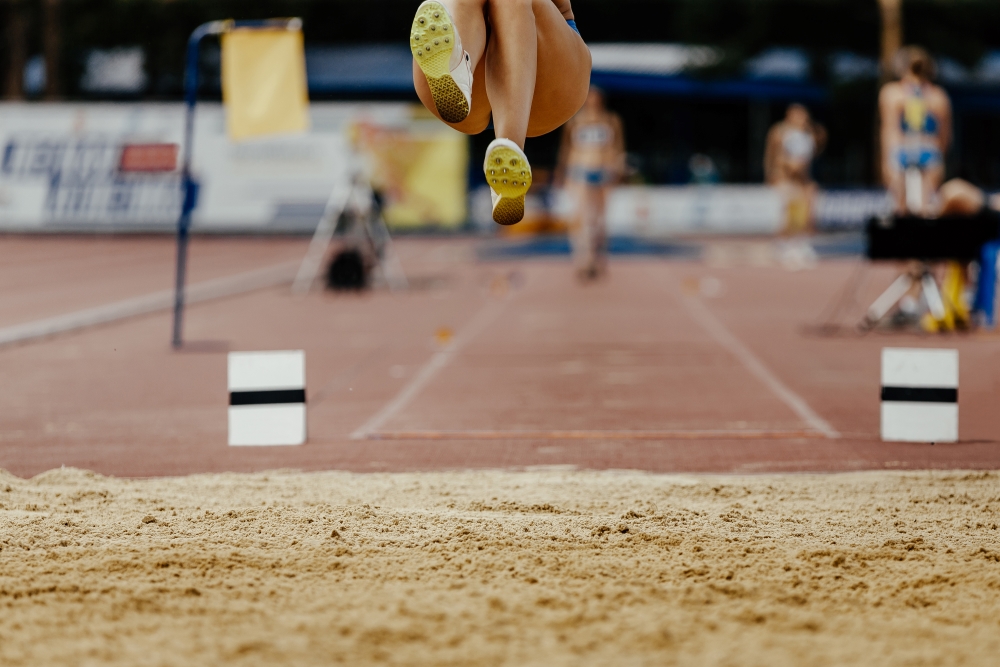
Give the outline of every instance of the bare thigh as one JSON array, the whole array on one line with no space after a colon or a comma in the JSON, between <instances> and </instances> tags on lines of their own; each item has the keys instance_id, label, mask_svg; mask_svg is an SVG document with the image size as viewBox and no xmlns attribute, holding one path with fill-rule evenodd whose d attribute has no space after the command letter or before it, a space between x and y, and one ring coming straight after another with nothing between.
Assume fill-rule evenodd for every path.
<instances>
[{"instance_id":1,"label":"bare thigh","mask_svg":"<svg viewBox=\"0 0 1000 667\"><path fill-rule=\"evenodd\" d=\"M924 173L924 188L928 197L933 197L939 190L943 182L945 172L943 166L935 166L926 169Z\"/></svg>"},{"instance_id":2,"label":"bare thigh","mask_svg":"<svg viewBox=\"0 0 1000 667\"><path fill-rule=\"evenodd\" d=\"M532 6L535 17L537 40L537 73L528 129L528 136L538 136L552 131L568 121L582 106L588 94L591 70L591 58L589 50L580 35L573 31L551 0L533 0ZM489 49L484 57L479 59L474 75L470 116L460 123L448 123L451 127L468 134L477 134L488 128L493 108L486 93L486 73L485 66ZM440 119L425 77L417 65L413 63L413 76L416 92L424 106Z\"/></svg>"},{"instance_id":3,"label":"bare thigh","mask_svg":"<svg viewBox=\"0 0 1000 667\"><path fill-rule=\"evenodd\" d=\"M575 115L584 104L589 90L591 71L591 54L584 41L569 25L551 0L533 0L538 44L536 81L528 128L528 136L539 136L555 130Z\"/></svg>"}]
</instances>

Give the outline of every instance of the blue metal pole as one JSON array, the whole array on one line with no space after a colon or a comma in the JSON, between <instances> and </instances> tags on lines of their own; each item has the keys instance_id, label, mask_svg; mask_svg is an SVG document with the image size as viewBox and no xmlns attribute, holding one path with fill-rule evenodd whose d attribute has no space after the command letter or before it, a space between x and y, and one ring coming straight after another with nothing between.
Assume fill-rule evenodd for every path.
<instances>
[{"instance_id":1,"label":"blue metal pole","mask_svg":"<svg viewBox=\"0 0 1000 667\"><path fill-rule=\"evenodd\" d=\"M992 329L996 327L997 321L997 294L998 270L1000 263L1000 241L992 241L984 245L981 251L980 268L973 308L981 314L983 325L987 328Z\"/></svg>"},{"instance_id":2,"label":"blue metal pole","mask_svg":"<svg viewBox=\"0 0 1000 667\"><path fill-rule=\"evenodd\" d=\"M187 44L184 86L186 109L181 176L182 198L182 205L177 227L177 248L172 341L172 346L177 350L183 345L183 317L185 294L187 251L191 214L196 204L197 188L191 173L195 108L197 102L200 44L206 36L223 32L226 28L227 23L219 20L199 25L192 33Z\"/></svg>"},{"instance_id":3,"label":"blue metal pole","mask_svg":"<svg viewBox=\"0 0 1000 667\"><path fill-rule=\"evenodd\" d=\"M172 348L179 349L183 344L183 318L185 302L187 251L191 215L197 203L198 184L193 178L191 172L195 110L197 100L200 46L202 40L207 36L220 34L234 28L281 28L297 30L301 28L301 20L297 18L239 21L213 21L198 26L189 37L187 48L184 84L186 109L181 176L183 197L182 206L177 227L177 254L172 339Z\"/></svg>"}]
</instances>

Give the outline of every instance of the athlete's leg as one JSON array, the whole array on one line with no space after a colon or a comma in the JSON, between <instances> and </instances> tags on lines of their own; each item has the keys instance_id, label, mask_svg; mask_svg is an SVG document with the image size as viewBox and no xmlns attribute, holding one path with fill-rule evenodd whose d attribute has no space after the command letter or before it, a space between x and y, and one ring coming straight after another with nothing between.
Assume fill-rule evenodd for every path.
<instances>
[{"instance_id":1,"label":"athlete's leg","mask_svg":"<svg viewBox=\"0 0 1000 667\"><path fill-rule=\"evenodd\" d=\"M562 15L551 0L533 0L537 38L537 68L527 135L531 137L546 134L560 127L576 114L586 101L590 88L591 66L590 52L581 36L567 24L566 19L572 17Z\"/></svg>"},{"instance_id":2,"label":"athlete's leg","mask_svg":"<svg viewBox=\"0 0 1000 667\"><path fill-rule=\"evenodd\" d=\"M500 224L514 224L523 217L523 197L531 183L531 169L523 150L525 138L551 131L571 118L582 105L589 90L590 54L581 38L566 22L573 16L564 16L551 0L488 0L487 13L491 30L486 56L486 88L493 110L494 125L497 138L488 149L483 171L494 194L493 219Z\"/></svg>"},{"instance_id":3,"label":"athlete's leg","mask_svg":"<svg viewBox=\"0 0 1000 667\"><path fill-rule=\"evenodd\" d=\"M523 148L524 136L536 136L552 131L567 121L582 105L589 89L591 55L582 39L569 25L551 0L440 0L451 16L474 71L471 111L463 122L448 124L465 133L479 133L488 125L492 110L497 136L510 139ZM413 68L414 83L419 98L430 111L440 118L425 77L415 61ZM492 32L487 46L487 31L484 16L488 16Z\"/></svg>"},{"instance_id":4,"label":"athlete's leg","mask_svg":"<svg viewBox=\"0 0 1000 667\"><path fill-rule=\"evenodd\" d=\"M944 174L944 170L943 165L936 164L926 168L923 172L923 177L924 207L923 214L929 216L935 215L939 204L938 199L938 194L943 182Z\"/></svg>"},{"instance_id":5,"label":"athlete's leg","mask_svg":"<svg viewBox=\"0 0 1000 667\"><path fill-rule=\"evenodd\" d=\"M591 64L589 51L580 36L567 25L566 19L551 0L489 0L487 13L492 31L486 53L486 90L492 106L496 137L509 139L523 148L525 137L545 134L562 125L578 111L588 95Z\"/></svg>"},{"instance_id":6,"label":"athlete's leg","mask_svg":"<svg viewBox=\"0 0 1000 667\"><path fill-rule=\"evenodd\" d=\"M487 31L484 11L488 0L438 0L445 8L453 21L455 30L461 41L462 48L469 54L473 77L472 102L468 117L463 121L456 123L449 123L443 119L434 101L427 79L415 59L412 66L414 85L418 96L425 107L440 119L456 129L468 134L477 134L485 130L489 123L491 112L489 101L486 94L486 84L485 54L487 39Z\"/></svg>"},{"instance_id":7,"label":"athlete's leg","mask_svg":"<svg viewBox=\"0 0 1000 667\"><path fill-rule=\"evenodd\" d=\"M411 34L411 49L414 53L414 84L421 101L439 118L451 118L450 126L467 133L478 133L487 127L491 110L497 138L489 147L484 169L494 194L493 219L502 224L514 224L523 217L523 198L532 181L530 166L523 150L526 137L549 132L566 122L582 106L589 89L591 55L579 35L566 23L572 16L564 16L550 0L433 0L434 4L425 3L418 9ZM454 29L469 56L466 62L453 58L446 69L442 61L447 38ZM473 69L471 92L468 71L455 68L466 63ZM462 53L457 48L448 55Z\"/></svg>"},{"instance_id":8,"label":"athlete's leg","mask_svg":"<svg viewBox=\"0 0 1000 667\"><path fill-rule=\"evenodd\" d=\"M528 157L523 152L535 86L538 54L538 38L535 16L535 0L488 0L487 13L491 31L486 53L486 92L491 102L496 139L489 145L484 163L484 174L493 192L493 220L500 224L515 224L524 217L524 196L533 181Z\"/></svg>"},{"instance_id":9,"label":"athlete's leg","mask_svg":"<svg viewBox=\"0 0 1000 667\"><path fill-rule=\"evenodd\" d=\"M905 214L907 211L905 176L902 167L892 166L886 169L886 185L892 199L897 214Z\"/></svg>"},{"instance_id":10,"label":"athlete's leg","mask_svg":"<svg viewBox=\"0 0 1000 667\"><path fill-rule=\"evenodd\" d=\"M594 246L594 266L597 274L602 275L606 273L608 252L607 243L607 200L610 189L606 184L595 187L595 225L593 242Z\"/></svg>"},{"instance_id":11,"label":"athlete's leg","mask_svg":"<svg viewBox=\"0 0 1000 667\"><path fill-rule=\"evenodd\" d=\"M590 259L589 254L590 245L588 241L589 233L587 217L589 213L588 188L586 184L574 179L568 182L565 189L566 193L573 203L572 215L569 221L569 234L574 270L580 278L585 277L585 271Z\"/></svg>"},{"instance_id":12,"label":"athlete's leg","mask_svg":"<svg viewBox=\"0 0 1000 667\"><path fill-rule=\"evenodd\" d=\"M418 97L426 108L439 119L460 132L472 135L481 133L488 127L491 117L491 107L486 95L485 80L485 59L481 58L473 76L472 104L469 115L464 121L457 123L450 123L442 118L435 104L425 77L416 64L413 65L414 84Z\"/></svg>"},{"instance_id":13,"label":"athlete's leg","mask_svg":"<svg viewBox=\"0 0 1000 667\"><path fill-rule=\"evenodd\" d=\"M574 189L577 207L571 238L574 252L574 263L578 278L589 279L596 277L602 270L602 262L604 186L579 182Z\"/></svg>"},{"instance_id":14,"label":"athlete's leg","mask_svg":"<svg viewBox=\"0 0 1000 667\"><path fill-rule=\"evenodd\" d=\"M486 91L493 107L493 118L496 137L511 140L523 149L526 136L536 81L538 46L534 0L491 0L486 8L492 31L486 53ZM551 0L545 0L554 8Z\"/></svg>"},{"instance_id":15,"label":"athlete's leg","mask_svg":"<svg viewBox=\"0 0 1000 667\"><path fill-rule=\"evenodd\" d=\"M816 203L818 196L818 185L812 181L807 181L804 185L804 194L807 210L807 224L805 232L809 234L815 233L817 220L816 215Z\"/></svg>"}]
</instances>

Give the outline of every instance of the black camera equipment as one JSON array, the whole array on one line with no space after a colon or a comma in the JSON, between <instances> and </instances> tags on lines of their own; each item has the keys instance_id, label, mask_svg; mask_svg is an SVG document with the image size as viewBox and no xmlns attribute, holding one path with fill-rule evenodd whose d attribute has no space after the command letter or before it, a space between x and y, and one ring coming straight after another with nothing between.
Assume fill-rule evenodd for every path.
<instances>
[{"instance_id":1,"label":"black camera equipment","mask_svg":"<svg viewBox=\"0 0 1000 667\"><path fill-rule=\"evenodd\" d=\"M873 260L971 261L979 258L982 246L986 243L1000 237L1000 216L993 211L985 210L974 216L946 216L938 218L924 218L909 216L882 218L872 218L867 225L866 233L868 245L867 256Z\"/></svg>"},{"instance_id":2,"label":"black camera equipment","mask_svg":"<svg viewBox=\"0 0 1000 667\"><path fill-rule=\"evenodd\" d=\"M871 329L897 305L916 283L920 283L928 308L935 318L942 319L945 314L944 302L928 263L934 261L951 261L966 262L978 259L984 244L1000 237L1000 216L995 212L985 209L975 216L945 216L937 218L924 218L912 216L897 216L871 219L866 227L867 257L872 260L912 261L916 264L901 275L872 303L860 325L863 330Z\"/></svg>"}]
</instances>

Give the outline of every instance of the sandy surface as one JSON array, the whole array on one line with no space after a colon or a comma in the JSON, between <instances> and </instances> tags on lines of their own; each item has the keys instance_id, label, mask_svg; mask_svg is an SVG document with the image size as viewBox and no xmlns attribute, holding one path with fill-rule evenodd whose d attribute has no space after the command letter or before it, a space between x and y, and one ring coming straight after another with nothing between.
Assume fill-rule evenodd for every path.
<instances>
[{"instance_id":1,"label":"sandy surface","mask_svg":"<svg viewBox=\"0 0 1000 667\"><path fill-rule=\"evenodd\" d=\"M685 477L553 470L408 474L288 473L201 476L132 481L61 468L26 481L0 471L0 665L231 665L319 664L577 665L996 665L1000 643L1000 473L878 473L817 476Z\"/></svg>"}]
</instances>

